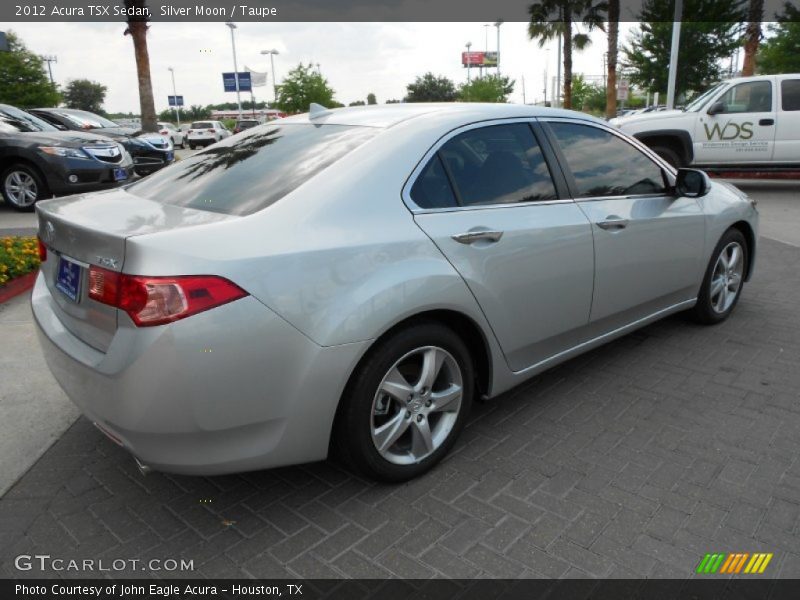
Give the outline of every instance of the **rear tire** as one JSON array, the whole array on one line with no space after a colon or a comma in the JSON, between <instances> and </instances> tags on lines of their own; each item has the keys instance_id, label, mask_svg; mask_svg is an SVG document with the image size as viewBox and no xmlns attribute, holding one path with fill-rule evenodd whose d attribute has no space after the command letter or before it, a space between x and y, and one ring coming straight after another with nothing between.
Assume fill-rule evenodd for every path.
<instances>
[{"instance_id":1,"label":"rear tire","mask_svg":"<svg viewBox=\"0 0 800 600\"><path fill-rule=\"evenodd\" d=\"M676 169L685 166L684 162L680 155L670 147L662 146L653 146L651 150Z\"/></svg>"},{"instance_id":2,"label":"rear tire","mask_svg":"<svg viewBox=\"0 0 800 600\"><path fill-rule=\"evenodd\" d=\"M335 454L356 470L372 478L388 482L400 482L419 476L437 464L451 449L467 420L474 393L474 367L467 347L457 334L437 322L429 321L393 333L370 351L352 377L343 396L334 427L332 448Z\"/></svg>"},{"instance_id":3,"label":"rear tire","mask_svg":"<svg viewBox=\"0 0 800 600\"><path fill-rule=\"evenodd\" d=\"M189 146L190 149L193 150L195 149L195 144L190 143Z\"/></svg>"},{"instance_id":4,"label":"rear tire","mask_svg":"<svg viewBox=\"0 0 800 600\"><path fill-rule=\"evenodd\" d=\"M0 190L5 201L16 211L25 212L33 211L35 203L40 199L49 197L49 193L44 179L36 168L24 163L16 163L4 170L0 176Z\"/></svg>"},{"instance_id":5,"label":"rear tire","mask_svg":"<svg viewBox=\"0 0 800 600\"><path fill-rule=\"evenodd\" d=\"M699 323L710 325L721 323L729 317L738 302L744 283L744 278L748 268L749 258L747 245L744 235L735 228L726 231L715 248L707 267L697 303L690 312L690 316Z\"/></svg>"}]
</instances>

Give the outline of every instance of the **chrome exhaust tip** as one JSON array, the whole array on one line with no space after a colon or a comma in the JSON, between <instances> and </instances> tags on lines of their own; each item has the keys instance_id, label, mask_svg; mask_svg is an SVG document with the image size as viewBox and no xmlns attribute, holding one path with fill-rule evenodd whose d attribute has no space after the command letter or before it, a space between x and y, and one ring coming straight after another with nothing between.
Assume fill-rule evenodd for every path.
<instances>
[{"instance_id":1,"label":"chrome exhaust tip","mask_svg":"<svg viewBox=\"0 0 800 600\"><path fill-rule=\"evenodd\" d=\"M136 463L137 467L139 471L142 476L146 476L154 470L150 466L143 464L138 458L134 456L134 459Z\"/></svg>"}]
</instances>

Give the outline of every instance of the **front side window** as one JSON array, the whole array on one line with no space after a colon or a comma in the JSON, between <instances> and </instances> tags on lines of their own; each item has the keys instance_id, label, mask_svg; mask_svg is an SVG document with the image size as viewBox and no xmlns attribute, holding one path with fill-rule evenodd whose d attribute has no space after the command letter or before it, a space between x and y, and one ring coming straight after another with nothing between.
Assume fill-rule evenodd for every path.
<instances>
[{"instance_id":1,"label":"front side window","mask_svg":"<svg viewBox=\"0 0 800 600\"><path fill-rule=\"evenodd\" d=\"M574 178L577 198L650 194L664 194L667 190L662 169L641 151L619 137L598 127L566 122L550 122L549 125L555 136Z\"/></svg>"},{"instance_id":2,"label":"front side window","mask_svg":"<svg viewBox=\"0 0 800 600\"><path fill-rule=\"evenodd\" d=\"M789 80L785 80L781 82L781 93L782 111L800 111L800 79L793 79Z\"/></svg>"},{"instance_id":3,"label":"front side window","mask_svg":"<svg viewBox=\"0 0 800 600\"><path fill-rule=\"evenodd\" d=\"M456 196L461 206L470 206L517 203L557 199L557 194L547 164L529 126L523 122L514 124L489 126L467 131L454 137L441 147L438 153L455 188Z\"/></svg>"},{"instance_id":4,"label":"front side window","mask_svg":"<svg viewBox=\"0 0 800 600\"><path fill-rule=\"evenodd\" d=\"M132 194L168 204L232 215L247 215L271 205L365 142L373 138L379 130L375 128L333 125L285 124L250 130L238 136L232 136L202 151L127 186L127 190Z\"/></svg>"},{"instance_id":5,"label":"front side window","mask_svg":"<svg viewBox=\"0 0 800 600\"><path fill-rule=\"evenodd\" d=\"M770 81L756 81L738 84L729 89L720 99L723 106L723 113L739 113L770 112L772 109L772 86Z\"/></svg>"}]
</instances>

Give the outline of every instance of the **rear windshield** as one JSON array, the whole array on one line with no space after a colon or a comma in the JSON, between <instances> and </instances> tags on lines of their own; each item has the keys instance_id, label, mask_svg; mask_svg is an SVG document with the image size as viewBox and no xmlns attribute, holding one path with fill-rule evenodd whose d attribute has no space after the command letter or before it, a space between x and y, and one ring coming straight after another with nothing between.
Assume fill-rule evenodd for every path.
<instances>
[{"instance_id":1,"label":"rear windshield","mask_svg":"<svg viewBox=\"0 0 800 600\"><path fill-rule=\"evenodd\" d=\"M373 137L380 130L373 128L335 125L284 124L254 129L240 135L234 136L126 187L132 194L168 204L232 215L248 215L269 206L348 153Z\"/></svg>"},{"instance_id":2,"label":"rear windshield","mask_svg":"<svg viewBox=\"0 0 800 600\"><path fill-rule=\"evenodd\" d=\"M192 123L191 128L194 129L208 129L213 128L213 124L209 122L194 122L196 123Z\"/></svg>"}]
</instances>

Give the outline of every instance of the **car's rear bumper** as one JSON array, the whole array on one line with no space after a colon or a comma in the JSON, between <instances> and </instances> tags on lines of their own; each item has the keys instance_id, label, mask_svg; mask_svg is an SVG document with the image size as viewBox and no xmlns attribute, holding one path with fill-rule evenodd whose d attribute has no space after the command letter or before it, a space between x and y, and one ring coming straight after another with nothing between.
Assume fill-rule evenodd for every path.
<instances>
[{"instance_id":1,"label":"car's rear bumper","mask_svg":"<svg viewBox=\"0 0 800 600\"><path fill-rule=\"evenodd\" d=\"M87 345L65 328L54 308L54 301L40 274L32 294L32 308L47 364L62 388L87 417L145 464L154 469L178 473L212 475L308 462L326 458L335 409L351 371L363 351L365 343L321 348L251 296L163 327L136 328L121 315L119 328L105 354Z\"/></svg>"}]
</instances>

